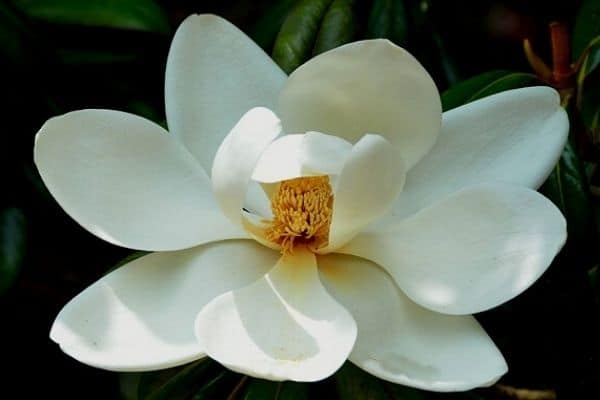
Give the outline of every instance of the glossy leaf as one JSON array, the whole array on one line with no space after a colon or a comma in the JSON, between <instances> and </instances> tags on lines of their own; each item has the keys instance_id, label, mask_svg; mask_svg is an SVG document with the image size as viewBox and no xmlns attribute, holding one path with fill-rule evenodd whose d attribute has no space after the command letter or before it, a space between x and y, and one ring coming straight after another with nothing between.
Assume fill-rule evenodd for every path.
<instances>
[{"instance_id":1,"label":"glossy leaf","mask_svg":"<svg viewBox=\"0 0 600 400\"><path fill-rule=\"evenodd\" d=\"M600 90L598 90L600 83L600 72L589 76L580 88L581 92L581 116L586 127L590 132L593 141L597 146L600 141Z\"/></svg>"},{"instance_id":2,"label":"glossy leaf","mask_svg":"<svg viewBox=\"0 0 600 400\"><path fill-rule=\"evenodd\" d=\"M586 178L582 163L572 145L567 143L560 160L550 176L539 190L561 210L567 221L568 240L567 248L573 249L578 257L584 261L589 261L584 253L596 240L594 225L594 218L591 208Z\"/></svg>"},{"instance_id":3,"label":"glossy leaf","mask_svg":"<svg viewBox=\"0 0 600 400\"><path fill-rule=\"evenodd\" d=\"M310 58L319 29L321 23L332 1L333 0L300 0L287 16L276 39L273 51L272 56L275 61L285 72L289 74L300 65Z\"/></svg>"},{"instance_id":4,"label":"glossy leaf","mask_svg":"<svg viewBox=\"0 0 600 400\"><path fill-rule=\"evenodd\" d=\"M0 212L0 294L7 290L14 282L17 277L25 255L26 223L23 213L18 208L10 208Z\"/></svg>"},{"instance_id":5,"label":"glossy leaf","mask_svg":"<svg viewBox=\"0 0 600 400\"><path fill-rule=\"evenodd\" d=\"M265 12L258 20L250 31L249 35L255 43L256 43L267 52L271 52L276 37L286 17L296 1L294 0L279 0L265 11Z\"/></svg>"},{"instance_id":6,"label":"glossy leaf","mask_svg":"<svg viewBox=\"0 0 600 400\"><path fill-rule=\"evenodd\" d=\"M242 383L243 376L232 372L228 370L223 370L216 376L209 381L203 384L202 388L195 393L190 399L193 400L207 400L233 398L232 395L236 390L238 384Z\"/></svg>"},{"instance_id":7,"label":"glossy leaf","mask_svg":"<svg viewBox=\"0 0 600 400\"><path fill-rule=\"evenodd\" d=\"M137 395L139 400L179 400L188 399L192 395L210 383L219 374L223 372L224 369L210 359L205 359L180 367L172 368L164 370L143 373L139 379Z\"/></svg>"},{"instance_id":8,"label":"glossy leaf","mask_svg":"<svg viewBox=\"0 0 600 400\"><path fill-rule=\"evenodd\" d=\"M276 382L259 379L252 379L248 384L243 397L240 397L244 400L308 400L309 398L308 388L309 384L305 383L291 382Z\"/></svg>"},{"instance_id":9,"label":"glossy leaf","mask_svg":"<svg viewBox=\"0 0 600 400\"><path fill-rule=\"evenodd\" d=\"M357 0L334 0L331 4L326 13L319 29L313 51L313 56L342 45L351 41L355 34L356 30L355 5Z\"/></svg>"},{"instance_id":10,"label":"glossy leaf","mask_svg":"<svg viewBox=\"0 0 600 400\"><path fill-rule=\"evenodd\" d=\"M534 74L498 70L484 73L468 79L457 84L443 93L441 96L443 110L446 111L467 103L493 94L512 89L534 85L539 83Z\"/></svg>"},{"instance_id":11,"label":"glossy leaf","mask_svg":"<svg viewBox=\"0 0 600 400\"><path fill-rule=\"evenodd\" d=\"M573 41L572 45L573 49L573 59L577 60L583 52L587 45L596 37L600 35L600 1L596 0L583 0L576 18L573 34Z\"/></svg>"},{"instance_id":12,"label":"glossy leaf","mask_svg":"<svg viewBox=\"0 0 600 400\"><path fill-rule=\"evenodd\" d=\"M169 24L166 16L154 0L22 0L18 0L17 5L30 17L52 23L136 30L164 33L169 33Z\"/></svg>"},{"instance_id":13,"label":"glossy leaf","mask_svg":"<svg viewBox=\"0 0 600 400\"><path fill-rule=\"evenodd\" d=\"M405 6L403 0L374 0L369 17L368 22L366 36L369 38L386 38L401 46L405 46L407 41L408 33L408 26Z\"/></svg>"},{"instance_id":14,"label":"glossy leaf","mask_svg":"<svg viewBox=\"0 0 600 400\"><path fill-rule=\"evenodd\" d=\"M587 53L580 69L578 77L578 82L580 83L589 75L595 71L600 64L600 36L598 36L589 43Z\"/></svg>"}]
</instances>

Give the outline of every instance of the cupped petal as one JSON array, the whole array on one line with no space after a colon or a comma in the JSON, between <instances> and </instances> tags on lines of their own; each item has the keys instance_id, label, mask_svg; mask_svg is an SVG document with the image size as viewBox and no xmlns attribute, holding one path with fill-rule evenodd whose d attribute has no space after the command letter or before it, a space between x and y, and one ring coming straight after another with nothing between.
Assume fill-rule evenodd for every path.
<instances>
[{"instance_id":1,"label":"cupped petal","mask_svg":"<svg viewBox=\"0 0 600 400\"><path fill-rule=\"evenodd\" d=\"M318 257L319 270L325 286L332 295L351 312L357 323L358 336L349 360L371 374L392 382L433 391L461 391L492 384L507 372L507 366L500 352L473 316L449 316L430 311L414 303L401 292L388 274L375 264L367 260L347 255L333 254Z\"/></svg>"},{"instance_id":2,"label":"cupped petal","mask_svg":"<svg viewBox=\"0 0 600 400\"><path fill-rule=\"evenodd\" d=\"M232 224L222 215L212 193L209 178L194 158L177 140L158 125L135 115L109 110L81 110L50 119L42 127L35 140L34 159L43 181L63 209L88 231L113 244L141 250L177 250L212 241L247 236L244 232Z\"/></svg>"},{"instance_id":3,"label":"cupped petal","mask_svg":"<svg viewBox=\"0 0 600 400\"><path fill-rule=\"evenodd\" d=\"M280 91L287 77L285 73L273 62L271 58L240 30L226 20L214 15L192 15L182 22L173 39L167 60L165 90L166 111L169 130L182 140L206 171L210 171L214 155L223 139L245 112L252 108L259 106L274 108Z\"/></svg>"},{"instance_id":4,"label":"cupped petal","mask_svg":"<svg viewBox=\"0 0 600 400\"><path fill-rule=\"evenodd\" d=\"M547 199L533 190L517 186L496 184L473 186L456 193L383 231L376 233L362 233L338 252L360 256L376 262L389 272L403 291L414 301L432 310L448 314L471 314L489 309L507 301L519 294L535 282L547 268L566 240L566 223L560 211Z\"/></svg>"},{"instance_id":5,"label":"cupped petal","mask_svg":"<svg viewBox=\"0 0 600 400\"><path fill-rule=\"evenodd\" d=\"M256 165L261 155L269 145L281 132L281 122L273 112L266 108L256 107L247 112L233 128L221 144L216 154L212 168L212 187L221 208L225 215L233 222L238 224L242 224L242 211L247 195L249 182Z\"/></svg>"},{"instance_id":6,"label":"cupped petal","mask_svg":"<svg viewBox=\"0 0 600 400\"><path fill-rule=\"evenodd\" d=\"M432 78L412 55L387 40L378 39L355 42L336 48L311 59L291 74L280 95L278 112L286 132L299 132L316 131L339 136L355 144L366 132L379 134L397 145L408 167L414 165L433 145L438 135L441 121L441 105L438 92Z\"/></svg>"},{"instance_id":7,"label":"cupped petal","mask_svg":"<svg viewBox=\"0 0 600 400\"><path fill-rule=\"evenodd\" d=\"M327 253L333 251L342 246L363 229L367 225L387 212L394 202L402 189L406 175L403 160L398 153L397 148L381 136L369 134L364 136L353 148L343 167L336 184L334 196L333 212L328 245L319 253Z\"/></svg>"},{"instance_id":8,"label":"cupped petal","mask_svg":"<svg viewBox=\"0 0 600 400\"><path fill-rule=\"evenodd\" d=\"M244 286L263 276L277 260L278 254L250 240L235 240L208 244L183 251L155 253L144 256L123 266L107 275L86 289L67 304L58 315L52 327L50 336L67 354L84 363L95 367L117 371L140 371L166 368L182 364L205 356L194 335L194 320L199 310L215 297L229 290Z\"/></svg>"},{"instance_id":9,"label":"cupped petal","mask_svg":"<svg viewBox=\"0 0 600 400\"><path fill-rule=\"evenodd\" d=\"M221 295L203 308L196 321L196 333L201 345L209 356L231 369L251 376L275 380L312 381L321 380L334 373L344 362L352 349L356 336L356 325L351 315L327 293L320 281L314 254L304 249L295 249L293 254L283 256L272 270L263 278L244 288Z\"/></svg>"},{"instance_id":10,"label":"cupped petal","mask_svg":"<svg viewBox=\"0 0 600 400\"><path fill-rule=\"evenodd\" d=\"M567 139L569 126L567 114L561 106L558 93L550 87L530 87L503 92L468 104L444 113L441 134L433 149L408 173L406 187L393 208L393 214L399 217L407 217L447 195L470 185L495 182L520 185L535 189L543 183L558 160Z\"/></svg>"},{"instance_id":11,"label":"cupped petal","mask_svg":"<svg viewBox=\"0 0 600 400\"><path fill-rule=\"evenodd\" d=\"M284 136L274 141L265 149L258 162L252 176L253 180L264 183L272 183L307 176L330 175L336 175L340 173L346 160L352 151L352 144L341 138L317 132L308 132L304 134L292 134Z\"/></svg>"}]
</instances>

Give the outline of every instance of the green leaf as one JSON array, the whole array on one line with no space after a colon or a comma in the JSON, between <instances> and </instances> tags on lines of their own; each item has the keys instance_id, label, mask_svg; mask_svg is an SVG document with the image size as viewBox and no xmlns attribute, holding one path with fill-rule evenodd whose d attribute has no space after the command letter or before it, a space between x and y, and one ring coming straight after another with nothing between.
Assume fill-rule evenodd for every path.
<instances>
[{"instance_id":1,"label":"green leaf","mask_svg":"<svg viewBox=\"0 0 600 400\"><path fill-rule=\"evenodd\" d=\"M7 290L14 282L18 274L25 255L26 225L24 214L18 208L10 208L3 210L0 214L0 294Z\"/></svg>"},{"instance_id":2,"label":"green leaf","mask_svg":"<svg viewBox=\"0 0 600 400\"><path fill-rule=\"evenodd\" d=\"M328 9L321 24L315 43L313 51L313 55L317 55L324 52L350 42L354 37L356 32L355 9L356 0L334 0Z\"/></svg>"},{"instance_id":3,"label":"green leaf","mask_svg":"<svg viewBox=\"0 0 600 400\"><path fill-rule=\"evenodd\" d=\"M443 110L446 111L478 99L507 90L534 85L539 83L538 79L532 74L499 70L484 73L468 79L457 84L446 91L441 95L442 105Z\"/></svg>"},{"instance_id":4,"label":"green leaf","mask_svg":"<svg viewBox=\"0 0 600 400\"><path fill-rule=\"evenodd\" d=\"M578 83L581 84L586 77L593 73L600 64L600 36L598 36L589 43L588 47L588 51L583 62L580 70L578 76Z\"/></svg>"},{"instance_id":5,"label":"green leaf","mask_svg":"<svg viewBox=\"0 0 600 400\"><path fill-rule=\"evenodd\" d=\"M30 65L36 63L36 57L35 50L36 40L27 23L17 11L13 9L12 4L0 2L0 57L5 58L18 65Z\"/></svg>"},{"instance_id":6,"label":"green leaf","mask_svg":"<svg viewBox=\"0 0 600 400\"><path fill-rule=\"evenodd\" d=\"M276 37L285 19L296 0L280 0L270 7L267 10L258 20L250 31L249 34L253 41L266 51L271 52Z\"/></svg>"},{"instance_id":7,"label":"green leaf","mask_svg":"<svg viewBox=\"0 0 600 400\"><path fill-rule=\"evenodd\" d=\"M408 27L406 11L403 0L374 0L368 20L366 36L369 38L386 38L401 46L405 46L407 41L408 33Z\"/></svg>"},{"instance_id":8,"label":"green leaf","mask_svg":"<svg viewBox=\"0 0 600 400\"><path fill-rule=\"evenodd\" d=\"M27 0L19 0L15 3L30 17L52 23L135 30L163 33L168 33L170 29L167 17L162 10L154 0Z\"/></svg>"},{"instance_id":9,"label":"green leaf","mask_svg":"<svg viewBox=\"0 0 600 400\"><path fill-rule=\"evenodd\" d=\"M308 388L309 384L305 383L291 382L276 382L259 379L252 379L248 385L242 399L245 400L308 400L309 398Z\"/></svg>"},{"instance_id":10,"label":"green leaf","mask_svg":"<svg viewBox=\"0 0 600 400\"><path fill-rule=\"evenodd\" d=\"M227 370L222 370L219 374L206 383L202 387L190 400L207 400L231 398L231 394L235 391L237 384L243 383L242 381L245 377Z\"/></svg>"},{"instance_id":11,"label":"green leaf","mask_svg":"<svg viewBox=\"0 0 600 400\"><path fill-rule=\"evenodd\" d=\"M277 64L288 74L304 62L310 58L320 25L332 1L333 0L300 0L287 16L275 41L272 57Z\"/></svg>"},{"instance_id":12,"label":"green leaf","mask_svg":"<svg viewBox=\"0 0 600 400\"><path fill-rule=\"evenodd\" d=\"M600 1L596 0L583 0L576 19L573 34L573 40L572 44L573 52L573 59L577 60L591 41L596 37L600 35Z\"/></svg>"},{"instance_id":13,"label":"green leaf","mask_svg":"<svg viewBox=\"0 0 600 400\"><path fill-rule=\"evenodd\" d=\"M600 84L600 74L589 75L582 87L580 87L581 93L581 116L586 127L590 132L593 142L598 146L600 143L600 90L597 89Z\"/></svg>"},{"instance_id":14,"label":"green leaf","mask_svg":"<svg viewBox=\"0 0 600 400\"><path fill-rule=\"evenodd\" d=\"M425 400L425 396L418 390L390 383L379 379L369 374L352 364L348 362L334 375L336 388L340 399L390 400Z\"/></svg>"},{"instance_id":15,"label":"green leaf","mask_svg":"<svg viewBox=\"0 0 600 400\"><path fill-rule=\"evenodd\" d=\"M587 255L583 250L588 248L596 242L596 234L594 224L594 217L591 207L586 177L583 165L571 143L568 142L558 163L549 177L540 189L540 192L550 199L561 211L567 220L567 226L568 236L567 249L572 249L581 260L587 263Z\"/></svg>"},{"instance_id":16,"label":"green leaf","mask_svg":"<svg viewBox=\"0 0 600 400\"><path fill-rule=\"evenodd\" d=\"M139 379L138 388L138 400L180 400L189 399L191 395L202 389L202 385L210 384L210 381L216 376L224 370L210 359L204 359L199 361L180 367L157 371L143 373Z\"/></svg>"}]
</instances>

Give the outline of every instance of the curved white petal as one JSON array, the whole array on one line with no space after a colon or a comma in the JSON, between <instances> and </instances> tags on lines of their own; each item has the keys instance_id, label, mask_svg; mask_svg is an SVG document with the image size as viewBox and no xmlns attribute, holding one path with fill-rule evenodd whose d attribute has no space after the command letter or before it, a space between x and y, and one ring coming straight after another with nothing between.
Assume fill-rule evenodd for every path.
<instances>
[{"instance_id":1,"label":"curved white petal","mask_svg":"<svg viewBox=\"0 0 600 400\"><path fill-rule=\"evenodd\" d=\"M259 107L247 112L233 128L221 144L216 154L212 168L212 183L213 191L225 215L232 221L236 223L241 223L242 213L252 173L262 153L267 147L281 132L281 125L279 120L273 112L265 108Z\"/></svg>"},{"instance_id":2,"label":"curved white petal","mask_svg":"<svg viewBox=\"0 0 600 400\"><path fill-rule=\"evenodd\" d=\"M358 336L349 360L373 375L392 382L433 391L461 391L492 384L507 371L507 366L501 354L492 341L472 316L452 316L440 314L421 307L406 297L394 283L391 277L375 264L365 259L337 254L318 257L319 270L324 283L329 292L349 310L357 322Z\"/></svg>"},{"instance_id":3,"label":"curved white petal","mask_svg":"<svg viewBox=\"0 0 600 400\"><path fill-rule=\"evenodd\" d=\"M379 135L365 135L360 141L353 146L352 151L343 167L335 188L332 220L330 228L329 242L327 247L319 252L325 253L333 251L346 243L368 224L388 211L402 189L405 178L405 172L403 160L397 152L397 148Z\"/></svg>"},{"instance_id":4,"label":"curved white petal","mask_svg":"<svg viewBox=\"0 0 600 400\"><path fill-rule=\"evenodd\" d=\"M58 315L52 327L50 336L67 354L88 365L115 371L140 371L167 368L200 358L205 355L194 336L194 320L199 310L215 297L229 290L244 286L264 275L277 259L278 254L250 240L237 240L214 243L176 252L153 253L131 262L110 273L86 289L67 304Z\"/></svg>"},{"instance_id":5,"label":"curved white petal","mask_svg":"<svg viewBox=\"0 0 600 400\"><path fill-rule=\"evenodd\" d=\"M386 40L379 39L355 42L339 47L313 58L292 73L286 83L280 95L278 112L286 132L299 132L316 131L339 136L355 144L365 132L380 134L398 147L408 167L414 165L433 145L439 133L441 118L441 105L438 92L432 79L416 59L403 49Z\"/></svg>"},{"instance_id":6,"label":"curved white petal","mask_svg":"<svg viewBox=\"0 0 600 400\"><path fill-rule=\"evenodd\" d=\"M284 136L272 142L265 150L261 156L252 175L252 179L259 182L270 183L306 176L329 175L336 175L340 173L347 158L351 154L352 144L338 137L317 132L308 132L304 134L293 134Z\"/></svg>"},{"instance_id":7,"label":"curved white petal","mask_svg":"<svg viewBox=\"0 0 600 400\"><path fill-rule=\"evenodd\" d=\"M399 217L406 217L451 193L473 184L499 182L524 186L535 189L543 183L560 157L567 138L569 126L567 114L561 106L558 93L550 87L530 87L503 92L468 104L444 113L441 134L433 149L408 174L405 188L393 208L393 214Z\"/></svg>"},{"instance_id":8,"label":"curved white petal","mask_svg":"<svg viewBox=\"0 0 600 400\"><path fill-rule=\"evenodd\" d=\"M244 232L233 225L222 215L211 192L209 178L189 152L172 136L159 126L138 116L112 110L81 110L50 119L45 123L36 137L34 155L36 165L46 186L65 211L87 230L113 244L141 250L175 250L217 240L246 236Z\"/></svg>"},{"instance_id":9,"label":"curved white petal","mask_svg":"<svg viewBox=\"0 0 600 400\"><path fill-rule=\"evenodd\" d=\"M566 223L559 210L547 199L533 190L515 186L497 184L475 186L465 189L418 213L410 218L388 227L387 231L361 234L340 251L373 260L389 272L403 291L414 301L432 310L449 314L471 314L489 309L507 301L519 294L535 282L547 268L566 240Z\"/></svg>"},{"instance_id":10,"label":"curved white petal","mask_svg":"<svg viewBox=\"0 0 600 400\"><path fill-rule=\"evenodd\" d=\"M266 276L247 287L224 294L205 306L199 314L196 323L196 332L201 345L209 356L231 369L252 376L274 380L315 381L323 379L335 372L345 361L353 346L356 336L356 326L352 316L327 293L319 279L315 256L306 250L296 249L292 255L284 256Z\"/></svg>"},{"instance_id":11,"label":"curved white petal","mask_svg":"<svg viewBox=\"0 0 600 400\"><path fill-rule=\"evenodd\" d=\"M184 141L185 145L200 162L206 171L210 171L211 166L216 150L223 139L245 112L254 107L262 106L274 109L278 94L286 79L285 73L254 43L240 30L225 20L215 15L192 15L181 24L173 39L167 60L165 90L166 111L169 130Z\"/></svg>"}]
</instances>

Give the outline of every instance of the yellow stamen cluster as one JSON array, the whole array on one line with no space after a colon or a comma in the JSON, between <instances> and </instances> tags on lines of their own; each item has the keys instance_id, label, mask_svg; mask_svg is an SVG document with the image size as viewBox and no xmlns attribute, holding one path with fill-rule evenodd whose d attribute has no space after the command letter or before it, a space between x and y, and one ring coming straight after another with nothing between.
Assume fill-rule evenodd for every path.
<instances>
[{"instance_id":1,"label":"yellow stamen cluster","mask_svg":"<svg viewBox=\"0 0 600 400\"><path fill-rule=\"evenodd\" d=\"M280 245L284 254L291 253L295 245L306 244L310 249L314 250L327 245L332 215L333 193L327 176L319 176L317 177L302 177L281 182L278 189L274 194L271 200L271 205L274 217L272 224L266 231L266 237L273 242Z\"/></svg>"}]
</instances>

